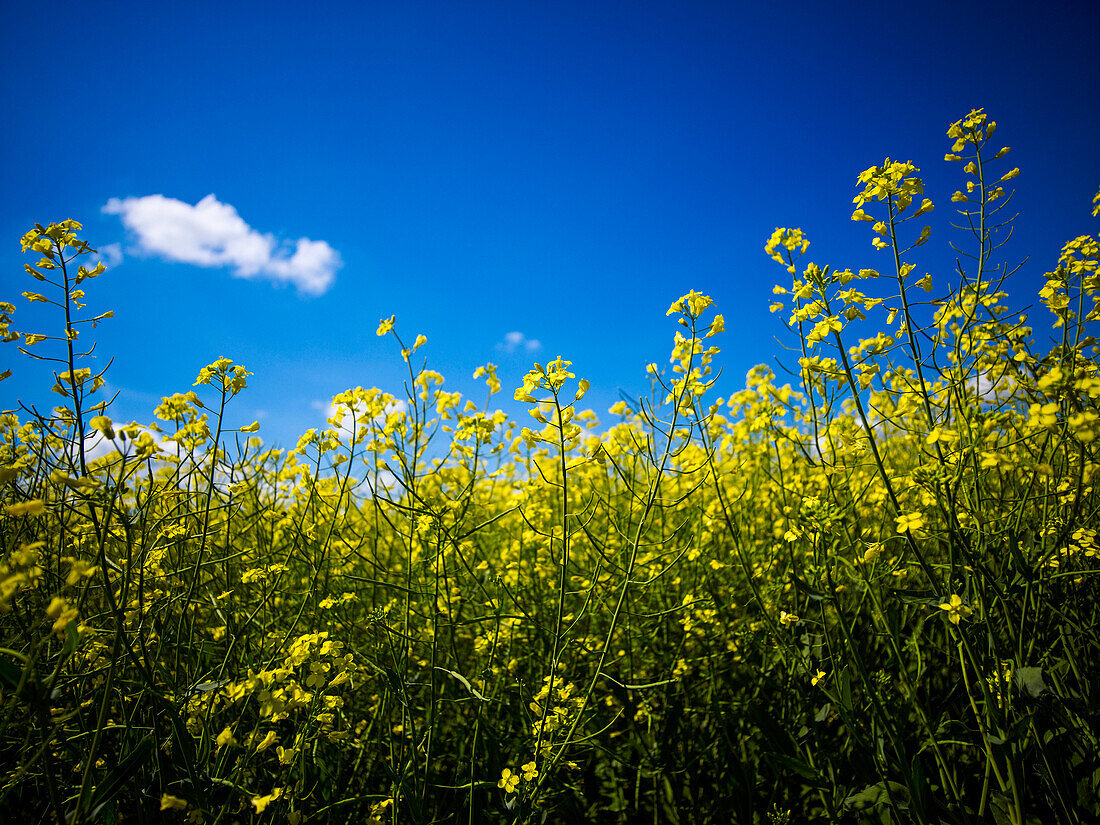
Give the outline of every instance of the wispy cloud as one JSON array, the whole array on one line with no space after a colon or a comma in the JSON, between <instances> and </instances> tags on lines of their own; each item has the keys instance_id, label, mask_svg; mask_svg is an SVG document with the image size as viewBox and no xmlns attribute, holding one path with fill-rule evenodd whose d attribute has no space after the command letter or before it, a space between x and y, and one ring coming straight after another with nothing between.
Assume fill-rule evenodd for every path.
<instances>
[{"instance_id":1,"label":"wispy cloud","mask_svg":"<svg viewBox=\"0 0 1100 825\"><path fill-rule=\"evenodd\" d=\"M233 206L219 202L212 193L194 205L158 194L140 197L111 198L102 209L103 213L119 215L124 226L135 236L137 252L159 256L167 260L207 267L228 267L234 276L247 279L260 278L294 285L303 293L320 295L330 288L342 263L338 253L326 242L303 238L290 242L255 230L240 217Z\"/></svg>"},{"instance_id":2,"label":"wispy cloud","mask_svg":"<svg viewBox=\"0 0 1100 825\"><path fill-rule=\"evenodd\" d=\"M93 256L93 263L102 262L107 269L111 269L122 263L123 256L121 244L117 243L100 245L97 250L97 254Z\"/></svg>"},{"instance_id":3,"label":"wispy cloud","mask_svg":"<svg viewBox=\"0 0 1100 825\"><path fill-rule=\"evenodd\" d=\"M541 349L542 346L540 341L536 339L529 339L522 332L516 331L512 331L505 334L504 339L496 344L496 349L501 352L510 353L521 350L531 353L536 352Z\"/></svg>"}]
</instances>

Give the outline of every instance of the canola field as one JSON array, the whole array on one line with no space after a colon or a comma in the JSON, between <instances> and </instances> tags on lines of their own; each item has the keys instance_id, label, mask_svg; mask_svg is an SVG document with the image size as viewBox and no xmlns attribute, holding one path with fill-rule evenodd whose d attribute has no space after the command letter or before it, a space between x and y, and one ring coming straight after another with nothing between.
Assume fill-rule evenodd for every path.
<instances>
[{"instance_id":1,"label":"canola field","mask_svg":"<svg viewBox=\"0 0 1100 825\"><path fill-rule=\"evenodd\" d=\"M55 409L11 408L0 419L0 821L36 823L858 823L1090 823L1100 821L1100 496L1094 490L1100 417L1098 240L1086 235L1033 255L1053 266L1037 295L1010 295L1012 264L997 257L1011 218L1012 166L988 116L977 109L950 127L945 145L961 188L933 202L912 164L888 160L859 174L852 218L881 251L881 272L810 264L801 230L777 228L764 249L778 263L775 311L787 319L797 360L789 377L757 366L739 391L716 397L714 361L726 333L712 298L691 291L669 306L670 361L650 367L651 396L595 413L583 406L588 384L564 358L534 366L519 387L502 387L492 364L478 370L483 396L453 394L394 316L378 325L408 366L407 397L358 388L339 395L328 429L306 432L292 449L271 449L233 409L251 373L226 358L202 368L193 387L163 400L146 422L113 421L101 358L87 357L104 314L90 314L104 266L84 266L93 249L75 220L35 227L21 239L27 258L24 299L56 305L53 331L22 332L16 305L0 303L0 329L13 370L28 357L55 359ZM958 269L934 282L915 274L930 233L920 218L936 208L956 211ZM495 408L499 392L527 405L531 416L518 422Z\"/></svg>"}]
</instances>

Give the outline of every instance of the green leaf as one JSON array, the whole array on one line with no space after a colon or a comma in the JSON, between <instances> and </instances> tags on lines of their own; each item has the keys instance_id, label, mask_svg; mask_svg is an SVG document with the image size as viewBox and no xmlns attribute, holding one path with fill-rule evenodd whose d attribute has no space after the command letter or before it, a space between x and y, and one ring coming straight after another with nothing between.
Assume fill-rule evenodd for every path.
<instances>
[{"instance_id":1,"label":"green leaf","mask_svg":"<svg viewBox=\"0 0 1100 825\"><path fill-rule=\"evenodd\" d=\"M1042 668L1036 667L1026 667L1016 669L1012 672L1016 685L1022 692L1026 692L1033 697L1037 697L1042 693L1048 689L1042 677Z\"/></svg>"},{"instance_id":2,"label":"green leaf","mask_svg":"<svg viewBox=\"0 0 1100 825\"><path fill-rule=\"evenodd\" d=\"M97 821L104 810L122 791L129 782L141 769L154 745L155 741L153 735L145 735L122 761L99 783L88 807L88 815L80 817L79 821ZM77 821L81 806L79 799L77 808L67 816L66 821L71 825Z\"/></svg>"},{"instance_id":3,"label":"green leaf","mask_svg":"<svg viewBox=\"0 0 1100 825\"><path fill-rule=\"evenodd\" d=\"M76 650L79 646L80 639L77 630L77 619L72 619L67 624L65 628L65 643L62 650L62 656L67 656Z\"/></svg>"},{"instance_id":4,"label":"green leaf","mask_svg":"<svg viewBox=\"0 0 1100 825\"><path fill-rule=\"evenodd\" d=\"M1013 814L1014 806L1012 800L1000 793L993 793L990 798L990 810L997 825L1011 825L1015 820ZM1041 825L1041 821L1037 816L1024 812L1023 825Z\"/></svg>"},{"instance_id":5,"label":"green leaf","mask_svg":"<svg viewBox=\"0 0 1100 825\"><path fill-rule=\"evenodd\" d=\"M175 705L166 698L153 693L152 697L155 704L159 705L162 715L166 717L171 725L178 753L182 756L187 773L195 793L202 787L196 767L196 756L194 739L187 731L184 723Z\"/></svg>"},{"instance_id":6,"label":"green leaf","mask_svg":"<svg viewBox=\"0 0 1100 825\"><path fill-rule=\"evenodd\" d=\"M231 680L224 680L220 681L209 681L196 684L191 690L191 694L209 692L231 684Z\"/></svg>"},{"instance_id":7,"label":"green leaf","mask_svg":"<svg viewBox=\"0 0 1100 825\"><path fill-rule=\"evenodd\" d=\"M790 580L796 587L799 590L805 594L811 599L818 601L827 600L834 600L834 596L819 590L814 589L806 582L801 579L792 572L788 574Z\"/></svg>"},{"instance_id":8,"label":"green leaf","mask_svg":"<svg viewBox=\"0 0 1100 825\"><path fill-rule=\"evenodd\" d=\"M851 689L851 676L847 664L836 672L835 684L838 691L839 702L842 709L847 712L851 712L853 708Z\"/></svg>"},{"instance_id":9,"label":"green leaf","mask_svg":"<svg viewBox=\"0 0 1100 825\"><path fill-rule=\"evenodd\" d=\"M845 809L860 811L876 808L888 807L892 799L894 805L900 809L908 808L910 797L910 793L906 786L896 782L889 781L874 784L846 798L843 803Z\"/></svg>"},{"instance_id":10,"label":"green leaf","mask_svg":"<svg viewBox=\"0 0 1100 825\"><path fill-rule=\"evenodd\" d=\"M11 662L4 659L0 659L0 684L4 685L6 690L13 690L19 687L22 676L22 671L18 666Z\"/></svg>"},{"instance_id":11,"label":"green leaf","mask_svg":"<svg viewBox=\"0 0 1100 825\"><path fill-rule=\"evenodd\" d=\"M896 597L902 601L909 602L916 602L922 604L931 604L935 598L935 592L928 588L919 588L903 589L900 588L889 591Z\"/></svg>"},{"instance_id":12,"label":"green leaf","mask_svg":"<svg viewBox=\"0 0 1100 825\"><path fill-rule=\"evenodd\" d=\"M827 784L819 772L800 759L787 755L771 752L762 754L768 760L789 773L793 772L801 776L816 787L827 787Z\"/></svg>"},{"instance_id":13,"label":"green leaf","mask_svg":"<svg viewBox=\"0 0 1100 825\"><path fill-rule=\"evenodd\" d=\"M437 666L435 669L440 670L450 675L464 685L470 693L478 699L484 702L489 700L472 686L470 682L463 676L457 672L440 667Z\"/></svg>"}]
</instances>

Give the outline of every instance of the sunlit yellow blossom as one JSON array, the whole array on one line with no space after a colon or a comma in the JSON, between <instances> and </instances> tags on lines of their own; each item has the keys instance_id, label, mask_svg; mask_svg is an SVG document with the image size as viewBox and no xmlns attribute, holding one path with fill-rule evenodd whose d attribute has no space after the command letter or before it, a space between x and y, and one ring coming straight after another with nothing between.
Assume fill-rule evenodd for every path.
<instances>
[{"instance_id":1,"label":"sunlit yellow blossom","mask_svg":"<svg viewBox=\"0 0 1100 825\"><path fill-rule=\"evenodd\" d=\"M39 515L45 512L45 506L43 501L38 499L33 499L5 506L5 510L8 515L17 516L28 516Z\"/></svg>"},{"instance_id":2,"label":"sunlit yellow blossom","mask_svg":"<svg viewBox=\"0 0 1100 825\"><path fill-rule=\"evenodd\" d=\"M497 785L507 793L513 793L516 789L520 780L520 776L508 768L504 768L501 777L498 781Z\"/></svg>"},{"instance_id":3,"label":"sunlit yellow blossom","mask_svg":"<svg viewBox=\"0 0 1100 825\"><path fill-rule=\"evenodd\" d=\"M51 632L58 635L63 635L69 623L77 618L78 612L76 608L69 605L67 601L60 597L54 597L47 608L46 613L48 617L55 620L51 628Z\"/></svg>"},{"instance_id":4,"label":"sunlit yellow blossom","mask_svg":"<svg viewBox=\"0 0 1100 825\"><path fill-rule=\"evenodd\" d=\"M877 559L882 553L884 549L884 545L880 542L874 542L869 544L868 544L866 549L860 560L865 563L870 563Z\"/></svg>"},{"instance_id":5,"label":"sunlit yellow blossom","mask_svg":"<svg viewBox=\"0 0 1100 825\"><path fill-rule=\"evenodd\" d=\"M277 746L277 753L279 762L284 765L289 765L293 763L298 754L298 750L295 748L285 748L281 746Z\"/></svg>"},{"instance_id":6,"label":"sunlit yellow blossom","mask_svg":"<svg viewBox=\"0 0 1100 825\"><path fill-rule=\"evenodd\" d=\"M280 798L282 794L282 788L276 787L271 793L264 796L256 796L251 800L256 813L261 813L273 802Z\"/></svg>"},{"instance_id":7,"label":"sunlit yellow blossom","mask_svg":"<svg viewBox=\"0 0 1100 825\"><path fill-rule=\"evenodd\" d=\"M696 318L700 316L706 309L713 305L713 301L710 297L692 290L687 294L682 296L673 302L666 313L666 315L671 315L682 312L689 317Z\"/></svg>"},{"instance_id":8,"label":"sunlit yellow blossom","mask_svg":"<svg viewBox=\"0 0 1100 825\"><path fill-rule=\"evenodd\" d=\"M92 418L89 422L89 426L94 430L98 431L104 438L113 439L115 436L112 420L106 416L100 415Z\"/></svg>"},{"instance_id":9,"label":"sunlit yellow blossom","mask_svg":"<svg viewBox=\"0 0 1100 825\"><path fill-rule=\"evenodd\" d=\"M765 245L766 254L781 264L787 265L788 261L779 250L780 245L786 249L789 257L797 250L799 255L805 253L810 243L805 237L801 229L792 229L778 226L774 231ZM793 273L793 264L787 268Z\"/></svg>"},{"instance_id":10,"label":"sunlit yellow blossom","mask_svg":"<svg viewBox=\"0 0 1100 825\"><path fill-rule=\"evenodd\" d=\"M93 576L97 572L98 568L93 566L89 561L75 559L71 561L69 572L66 578L66 585L73 586L78 584L82 578Z\"/></svg>"},{"instance_id":11,"label":"sunlit yellow blossom","mask_svg":"<svg viewBox=\"0 0 1100 825\"><path fill-rule=\"evenodd\" d=\"M188 804L186 800L163 792L160 803L160 811L171 810L182 810L186 808Z\"/></svg>"},{"instance_id":12,"label":"sunlit yellow blossom","mask_svg":"<svg viewBox=\"0 0 1100 825\"><path fill-rule=\"evenodd\" d=\"M957 625L962 619L967 618L974 612L968 606L964 604L962 598L956 594L952 594L948 601L940 604L939 608L947 612L950 622Z\"/></svg>"},{"instance_id":13,"label":"sunlit yellow blossom","mask_svg":"<svg viewBox=\"0 0 1100 825\"><path fill-rule=\"evenodd\" d=\"M902 534L908 532L912 532L916 533L922 530L925 524L924 515L918 512L911 512L907 513L900 513L896 518L897 532Z\"/></svg>"}]
</instances>

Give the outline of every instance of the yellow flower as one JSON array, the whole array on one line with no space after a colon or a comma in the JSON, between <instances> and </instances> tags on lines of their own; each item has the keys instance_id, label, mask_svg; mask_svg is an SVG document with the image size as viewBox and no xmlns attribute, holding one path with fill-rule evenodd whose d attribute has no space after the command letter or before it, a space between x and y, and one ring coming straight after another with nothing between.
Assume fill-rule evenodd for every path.
<instances>
[{"instance_id":1,"label":"yellow flower","mask_svg":"<svg viewBox=\"0 0 1100 825\"><path fill-rule=\"evenodd\" d=\"M867 549L861 558L861 562L868 563L872 562L882 554L884 547L883 543L879 542L874 542L867 545Z\"/></svg>"},{"instance_id":2,"label":"yellow flower","mask_svg":"<svg viewBox=\"0 0 1100 825\"><path fill-rule=\"evenodd\" d=\"M256 745L256 752L262 752L276 742L276 735L274 731L269 731L266 735L263 740Z\"/></svg>"},{"instance_id":3,"label":"yellow flower","mask_svg":"<svg viewBox=\"0 0 1100 825\"><path fill-rule=\"evenodd\" d=\"M91 428L99 432L107 439L114 439L115 435L113 428L113 423L109 417L101 415L92 418L89 423Z\"/></svg>"},{"instance_id":4,"label":"yellow flower","mask_svg":"<svg viewBox=\"0 0 1100 825\"><path fill-rule=\"evenodd\" d=\"M886 158L882 165L869 168L858 176L858 183L863 184L864 188L853 200L857 208L861 207L868 201L890 201L901 211L907 209L915 194L923 194L923 183L920 178L905 176L920 170L911 163L895 161Z\"/></svg>"},{"instance_id":5,"label":"yellow flower","mask_svg":"<svg viewBox=\"0 0 1100 825\"><path fill-rule=\"evenodd\" d=\"M783 266L788 263L777 249L782 246L792 254L798 249L799 254L804 254L808 248L809 242L805 237L801 229L792 229L784 227L777 227L765 245L765 253ZM793 272L793 268L788 267L789 271Z\"/></svg>"},{"instance_id":6,"label":"yellow flower","mask_svg":"<svg viewBox=\"0 0 1100 825\"><path fill-rule=\"evenodd\" d=\"M98 568L92 566L88 561L73 559L70 563L70 569L66 579L66 584L72 586L77 585L82 578L92 576L97 572Z\"/></svg>"},{"instance_id":7,"label":"yellow flower","mask_svg":"<svg viewBox=\"0 0 1100 825\"><path fill-rule=\"evenodd\" d=\"M247 376L253 374L241 365L233 365L231 359L224 357L202 368L193 386L210 385L218 389L236 395L247 386Z\"/></svg>"},{"instance_id":8,"label":"yellow flower","mask_svg":"<svg viewBox=\"0 0 1100 825\"><path fill-rule=\"evenodd\" d=\"M236 745L237 741L234 736L230 727L228 726L217 736L216 743L219 748L229 745Z\"/></svg>"},{"instance_id":9,"label":"yellow flower","mask_svg":"<svg viewBox=\"0 0 1100 825\"><path fill-rule=\"evenodd\" d=\"M896 517L897 531L900 535L906 532L920 533L924 525L924 517L922 513L915 512L913 513L901 513Z\"/></svg>"},{"instance_id":10,"label":"yellow flower","mask_svg":"<svg viewBox=\"0 0 1100 825\"><path fill-rule=\"evenodd\" d=\"M50 632L55 634L63 635L66 631L69 622L77 618L78 612L75 608L70 606L66 600L60 597L54 597L47 609L47 616L55 620Z\"/></svg>"},{"instance_id":11,"label":"yellow flower","mask_svg":"<svg viewBox=\"0 0 1100 825\"><path fill-rule=\"evenodd\" d=\"M826 677L826 672L822 670L817 670L815 674L811 679L811 685L815 686L822 680Z\"/></svg>"},{"instance_id":12,"label":"yellow flower","mask_svg":"<svg viewBox=\"0 0 1100 825\"><path fill-rule=\"evenodd\" d=\"M186 808L188 803L184 799L165 793L161 797L160 808L161 811L168 810L182 810Z\"/></svg>"},{"instance_id":13,"label":"yellow flower","mask_svg":"<svg viewBox=\"0 0 1100 825\"><path fill-rule=\"evenodd\" d=\"M282 788L274 788L271 793L265 796L257 796L252 799L252 803L255 809L256 813L262 813L270 803L278 799L282 794Z\"/></svg>"},{"instance_id":14,"label":"yellow flower","mask_svg":"<svg viewBox=\"0 0 1100 825\"><path fill-rule=\"evenodd\" d=\"M43 500L33 499L5 506L5 509L8 515L16 516L39 515L46 511Z\"/></svg>"},{"instance_id":15,"label":"yellow flower","mask_svg":"<svg viewBox=\"0 0 1100 825\"><path fill-rule=\"evenodd\" d=\"M499 788L503 789L507 793L514 793L520 780L520 776L512 772L509 768L503 769L501 777L497 784Z\"/></svg>"},{"instance_id":16,"label":"yellow flower","mask_svg":"<svg viewBox=\"0 0 1100 825\"><path fill-rule=\"evenodd\" d=\"M521 766L521 770L523 771L523 779L527 781L532 781L539 773L535 761L531 761Z\"/></svg>"},{"instance_id":17,"label":"yellow flower","mask_svg":"<svg viewBox=\"0 0 1100 825\"><path fill-rule=\"evenodd\" d=\"M376 335L383 336L392 330L395 324L395 315L391 315L388 319L380 319L379 326L376 331Z\"/></svg>"},{"instance_id":18,"label":"yellow flower","mask_svg":"<svg viewBox=\"0 0 1100 825\"><path fill-rule=\"evenodd\" d=\"M939 609L947 611L949 619L953 624L958 625L961 619L969 617L973 612L968 606L964 604L962 598L956 594L952 594L948 601L940 604Z\"/></svg>"},{"instance_id":19,"label":"yellow flower","mask_svg":"<svg viewBox=\"0 0 1100 825\"><path fill-rule=\"evenodd\" d=\"M797 623L800 621L800 617L794 614L789 613L781 610L779 620L780 624L785 626Z\"/></svg>"},{"instance_id":20,"label":"yellow flower","mask_svg":"<svg viewBox=\"0 0 1100 825\"><path fill-rule=\"evenodd\" d=\"M687 294L682 296L673 302L666 313L666 317L681 312L690 317L698 317L709 307L713 305L713 301L710 297L692 290Z\"/></svg>"},{"instance_id":21,"label":"yellow flower","mask_svg":"<svg viewBox=\"0 0 1100 825\"><path fill-rule=\"evenodd\" d=\"M918 210L914 213L914 217L934 210L935 207L933 203L930 199L924 198Z\"/></svg>"}]
</instances>

